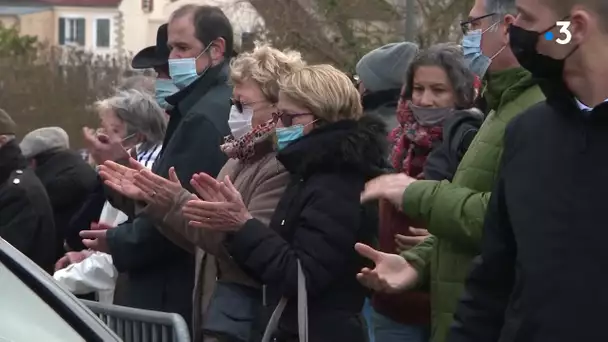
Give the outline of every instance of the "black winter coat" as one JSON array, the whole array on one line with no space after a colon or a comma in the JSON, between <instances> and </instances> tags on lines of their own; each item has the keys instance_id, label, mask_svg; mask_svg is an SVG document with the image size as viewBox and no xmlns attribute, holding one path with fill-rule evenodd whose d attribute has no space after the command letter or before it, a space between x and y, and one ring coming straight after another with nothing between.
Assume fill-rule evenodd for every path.
<instances>
[{"instance_id":1,"label":"black winter coat","mask_svg":"<svg viewBox=\"0 0 608 342\"><path fill-rule=\"evenodd\" d=\"M452 180L459 164L482 124L484 119L483 113L476 109L471 109L467 110L460 110L456 112L448 119L443 123L443 132L441 141L431 152L428 156L424 168L424 179L431 180Z\"/></svg>"},{"instance_id":2,"label":"black winter coat","mask_svg":"<svg viewBox=\"0 0 608 342\"><path fill-rule=\"evenodd\" d=\"M608 101L598 105L590 112L580 111L571 93L558 89L556 82L544 85L540 83L548 100L531 107L510 122L506 131L500 172L488 206L480 257L476 258L455 316L449 342L549 342L608 341L608 331L604 325L608 307L607 276L608 260L606 210L606 196L608 192Z\"/></svg>"},{"instance_id":3,"label":"black winter coat","mask_svg":"<svg viewBox=\"0 0 608 342\"><path fill-rule=\"evenodd\" d=\"M311 342L343 341L356 342L367 340L365 328L360 315L366 292L355 277L365 262L354 251L354 244L359 241L366 241L368 222L370 218L360 203L360 196L366 181L382 172L381 168L385 165L387 147L385 125L376 118L366 116L359 121L346 120L319 127L280 151L277 158L291 174L291 180L275 211L269 227L254 219L247 222L243 228L225 240L228 251L241 267L266 285L267 318L282 296L287 296L290 301L280 321L279 330L276 335L277 341L297 341L297 259L301 262L306 279L309 307L309 329Z\"/></svg>"},{"instance_id":4,"label":"black winter coat","mask_svg":"<svg viewBox=\"0 0 608 342\"><path fill-rule=\"evenodd\" d=\"M192 293L194 285L194 255L174 244L162 235L156 228L151 218L139 214L132 222L121 224L117 228L108 230L107 241L114 264L118 271L128 274L128 285L124 292L124 300L118 304L140 308L178 313L189 323L192 318ZM166 99L175 107L170 112L170 118L161 153L151 170L160 176L167 177L169 168L174 166L182 184L193 193L189 181L194 173L204 172L215 177L228 159L219 147L224 138L230 131L227 123L232 91L228 83L228 65L226 63L207 70L206 74L188 87Z\"/></svg>"},{"instance_id":5,"label":"black winter coat","mask_svg":"<svg viewBox=\"0 0 608 342\"><path fill-rule=\"evenodd\" d=\"M77 231L70 231L69 227L72 218L79 212L89 195L95 188L97 184L97 175L94 169L82 159L79 153L68 150L62 150L42 154L35 157L36 163L35 172L45 188L50 200L53 209L57 238L55 250L57 259L64 255L65 251L63 244L65 240L72 250L85 250ZM88 229L88 226L82 226L80 230Z\"/></svg>"},{"instance_id":6,"label":"black winter coat","mask_svg":"<svg viewBox=\"0 0 608 342\"><path fill-rule=\"evenodd\" d=\"M23 158L19 146L13 141L0 148L0 236L45 270L51 274L54 270L56 237L53 214L49 200L44 187L33 171L26 167L28 162Z\"/></svg>"}]
</instances>

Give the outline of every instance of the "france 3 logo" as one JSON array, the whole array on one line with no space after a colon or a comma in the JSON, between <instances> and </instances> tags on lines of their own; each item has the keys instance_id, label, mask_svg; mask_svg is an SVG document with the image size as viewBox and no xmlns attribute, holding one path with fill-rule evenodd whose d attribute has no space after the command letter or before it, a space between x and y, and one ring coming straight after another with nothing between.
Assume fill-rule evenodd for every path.
<instances>
[{"instance_id":1,"label":"france 3 logo","mask_svg":"<svg viewBox=\"0 0 608 342\"><path fill-rule=\"evenodd\" d=\"M559 33L565 38L556 38L553 32L549 31L544 34L544 38L548 41L556 40L555 41L555 42L561 45L563 45L567 44L571 41L572 37L572 35L569 29L571 23L568 21L557 21L555 26L559 28Z\"/></svg>"}]
</instances>

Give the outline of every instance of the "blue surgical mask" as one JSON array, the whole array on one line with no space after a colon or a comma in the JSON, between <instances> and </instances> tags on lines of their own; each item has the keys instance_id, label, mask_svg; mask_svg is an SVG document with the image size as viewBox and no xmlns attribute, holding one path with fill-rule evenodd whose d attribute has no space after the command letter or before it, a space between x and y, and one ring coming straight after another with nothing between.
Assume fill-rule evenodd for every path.
<instances>
[{"instance_id":1,"label":"blue surgical mask","mask_svg":"<svg viewBox=\"0 0 608 342\"><path fill-rule=\"evenodd\" d=\"M200 77L204 75L209 68L209 64L199 75L196 70L196 63L197 59L201 56L208 50L211 45L209 45L195 58L185 58L169 59L168 63L169 65L169 73L172 80L175 85L180 90L185 88L191 84Z\"/></svg>"},{"instance_id":2,"label":"blue surgical mask","mask_svg":"<svg viewBox=\"0 0 608 342\"><path fill-rule=\"evenodd\" d=\"M173 108L171 105L166 102L166 97L171 96L179 90L175 85L171 79L157 79L155 83L155 98L160 107L166 110Z\"/></svg>"},{"instance_id":3,"label":"blue surgical mask","mask_svg":"<svg viewBox=\"0 0 608 342\"><path fill-rule=\"evenodd\" d=\"M468 68L480 78L483 78L494 58L503 51L506 46L504 46L496 53L491 57L484 56L481 50L481 40L484 33L498 24L497 22L484 31L478 30L474 30L468 33L463 37L462 44L464 58Z\"/></svg>"},{"instance_id":4,"label":"blue surgical mask","mask_svg":"<svg viewBox=\"0 0 608 342\"><path fill-rule=\"evenodd\" d=\"M304 125L294 125L289 127L277 127L275 130L276 138L277 150L282 150L291 143L296 140L300 138L304 135Z\"/></svg>"}]
</instances>

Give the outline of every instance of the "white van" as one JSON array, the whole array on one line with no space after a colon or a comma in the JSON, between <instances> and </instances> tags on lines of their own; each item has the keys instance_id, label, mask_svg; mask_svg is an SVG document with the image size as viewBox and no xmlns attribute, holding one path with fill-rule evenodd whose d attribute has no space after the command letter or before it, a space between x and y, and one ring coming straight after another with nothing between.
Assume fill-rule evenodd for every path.
<instances>
[{"instance_id":1,"label":"white van","mask_svg":"<svg viewBox=\"0 0 608 342\"><path fill-rule=\"evenodd\" d=\"M122 340L91 311L79 300L56 284L53 278L0 237L0 342L30 342L34 341L55 342L118 342Z\"/></svg>"}]
</instances>

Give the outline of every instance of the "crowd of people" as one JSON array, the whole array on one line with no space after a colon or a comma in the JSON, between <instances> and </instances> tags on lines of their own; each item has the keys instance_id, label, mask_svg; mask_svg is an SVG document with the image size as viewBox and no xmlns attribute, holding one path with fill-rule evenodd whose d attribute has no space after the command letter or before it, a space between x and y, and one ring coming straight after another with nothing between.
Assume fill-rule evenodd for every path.
<instances>
[{"instance_id":1,"label":"crowd of people","mask_svg":"<svg viewBox=\"0 0 608 342\"><path fill-rule=\"evenodd\" d=\"M175 11L158 32L156 45L144 49L132 59L133 69L155 69L156 79L138 75L126 80L112 95L93 104L99 116L99 128L82 128L87 151L84 157L71 149L69 135L60 127L40 127L16 141L16 121L0 109L0 235L77 296L107 303L181 314L188 324L195 342L309 341L448 342L565 342L608 338L600 323L608 301L604 294L602 218L608 164L600 158L608 147L608 65L608 8L601 0L476 0L468 19L461 23L464 36L460 44L448 42L422 49L412 42L396 42L368 52L357 64L354 78L330 65L309 65L298 52L260 45L250 52L235 53L231 23L218 7L187 5ZM545 38L545 32L567 33L571 40L563 45ZM555 22L570 22L565 32Z\"/></svg>"}]
</instances>

